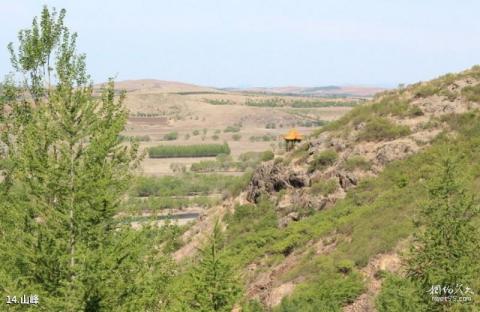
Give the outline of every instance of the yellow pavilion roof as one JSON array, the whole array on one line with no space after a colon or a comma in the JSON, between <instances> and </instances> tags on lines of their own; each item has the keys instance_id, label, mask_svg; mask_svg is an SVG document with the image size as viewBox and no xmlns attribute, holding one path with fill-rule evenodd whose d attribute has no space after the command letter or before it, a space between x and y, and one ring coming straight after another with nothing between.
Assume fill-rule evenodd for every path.
<instances>
[{"instance_id":1,"label":"yellow pavilion roof","mask_svg":"<svg viewBox=\"0 0 480 312\"><path fill-rule=\"evenodd\" d=\"M301 140L303 139L303 135L300 134L297 129L291 129L284 137L285 140Z\"/></svg>"}]
</instances>

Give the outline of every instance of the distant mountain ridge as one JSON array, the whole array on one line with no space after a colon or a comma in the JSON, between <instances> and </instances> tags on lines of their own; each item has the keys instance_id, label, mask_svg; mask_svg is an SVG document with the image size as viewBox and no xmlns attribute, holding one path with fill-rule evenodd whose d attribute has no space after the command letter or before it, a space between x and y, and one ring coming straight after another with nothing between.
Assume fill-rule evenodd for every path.
<instances>
[{"instance_id":1,"label":"distant mountain ridge","mask_svg":"<svg viewBox=\"0 0 480 312\"><path fill-rule=\"evenodd\" d=\"M193 84L181 82L152 79L140 79L138 80L128 80L118 81L115 83L117 89L123 89L129 92L148 93L171 93L194 92L238 92L259 93L277 95L315 96L322 97L327 96L367 97L370 97L379 92L385 91L386 88L371 86L337 86L333 85L306 87L291 86L271 87L221 88L206 86L201 86Z\"/></svg>"},{"instance_id":2,"label":"distant mountain ridge","mask_svg":"<svg viewBox=\"0 0 480 312\"><path fill-rule=\"evenodd\" d=\"M370 97L379 92L387 90L386 88L367 86L342 86L328 85L330 86L306 87L289 86L281 87L263 87L241 88L227 88L221 89L226 91L249 92L253 92L269 94L309 96L317 96L321 97L328 96L339 96L362 97Z\"/></svg>"}]
</instances>

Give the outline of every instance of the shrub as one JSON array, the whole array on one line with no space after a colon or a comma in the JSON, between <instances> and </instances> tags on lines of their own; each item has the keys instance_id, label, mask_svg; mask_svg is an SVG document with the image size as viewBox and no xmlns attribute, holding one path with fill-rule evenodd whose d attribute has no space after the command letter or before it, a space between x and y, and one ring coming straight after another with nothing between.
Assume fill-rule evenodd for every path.
<instances>
[{"instance_id":1,"label":"shrub","mask_svg":"<svg viewBox=\"0 0 480 312\"><path fill-rule=\"evenodd\" d=\"M195 136L196 136L200 134L199 130L195 130L191 133Z\"/></svg>"},{"instance_id":2,"label":"shrub","mask_svg":"<svg viewBox=\"0 0 480 312\"><path fill-rule=\"evenodd\" d=\"M268 123L267 123L265 127L267 129L274 129L276 128L276 124L272 122Z\"/></svg>"},{"instance_id":3,"label":"shrub","mask_svg":"<svg viewBox=\"0 0 480 312\"><path fill-rule=\"evenodd\" d=\"M349 259L342 259L335 264L335 266L338 272L346 274L350 273L353 270L354 266L354 262Z\"/></svg>"},{"instance_id":4,"label":"shrub","mask_svg":"<svg viewBox=\"0 0 480 312\"><path fill-rule=\"evenodd\" d=\"M421 108L415 105L412 105L408 111L409 118L410 117L414 117L423 116L424 114L424 113Z\"/></svg>"},{"instance_id":5,"label":"shrub","mask_svg":"<svg viewBox=\"0 0 480 312\"><path fill-rule=\"evenodd\" d=\"M467 100L474 102L480 102L480 84L478 84L474 86L468 86L463 88L461 92L462 95L466 97Z\"/></svg>"},{"instance_id":6,"label":"shrub","mask_svg":"<svg viewBox=\"0 0 480 312\"><path fill-rule=\"evenodd\" d=\"M188 134L185 134L184 138L185 140L189 140L190 138L190 134L186 133Z\"/></svg>"},{"instance_id":7,"label":"shrub","mask_svg":"<svg viewBox=\"0 0 480 312\"><path fill-rule=\"evenodd\" d=\"M375 302L376 307L379 312L393 312L416 311L428 311L428 309L422 301L421 294L426 291L418 288L415 284L408 280L395 275L388 275L382 284L382 288Z\"/></svg>"},{"instance_id":8,"label":"shrub","mask_svg":"<svg viewBox=\"0 0 480 312\"><path fill-rule=\"evenodd\" d=\"M351 302L363 291L363 283L360 274L351 273L346 276L338 274L331 276L324 276L324 278L307 286L300 286L298 290L292 295L284 299L279 307L276 311L281 312L294 312L299 311L306 312L329 311L342 311L342 307Z\"/></svg>"},{"instance_id":9,"label":"shrub","mask_svg":"<svg viewBox=\"0 0 480 312\"><path fill-rule=\"evenodd\" d=\"M358 135L358 141L371 141L392 140L404 136L409 135L411 132L409 127L401 125L397 125L385 118L378 117L374 117L367 121L366 126L362 129Z\"/></svg>"},{"instance_id":10,"label":"shrub","mask_svg":"<svg viewBox=\"0 0 480 312\"><path fill-rule=\"evenodd\" d=\"M241 135L237 133L236 133L232 135L232 139L235 141L239 141L241 139Z\"/></svg>"},{"instance_id":11,"label":"shrub","mask_svg":"<svg viewBox=\"0 0 480 312\"><path fill-rule=\"evenodd\" d=\"M337 153L333 150L325 150L316 156L310 164L308 170L310 173L315 171L317 170L321 170L329 166L334 164L337 159Z\"/></svg>"},{"instance_id":12,"label":"shrub","mask_svg":"<svg viewBox=\"0 0 480 312\"><path fill-rule=\"evenodd\" d=\"M322 180L315 183L311 186L310 192L313 194L319 194L325 196L326 196L335 192L338 188L338 184L335 180L331 179L329 180Z\"/></svg>"},{"instance_id":13,"label":"shrub","mask_svg":"<svg viewBox=\"0 0 480 312\"><path fill-rule=\"evenodd\" d=\"M434 95L434 94L439 92L440 88L436 86L431 83L426 83L428 84L421 85L414 91L415 93L414 92L415 97L423 98Z\"/></svg>"},{"instance_id":14,"label":"shrub","mask_svg":"<svg viewBox=\"0 0 480 312\"><path fill-rule=\"evenodd\" d=\"M217 141L215 140L219 140L219 136L215 134L215 135L212 136L211 139Z\"/></svg>"},{"instance_id":15,"label":"shrub","mask_svg":"<svg viewBox=\"0 0 480 312\"><path fill-rule=\"evenodd\" d=\"M150 158L160 158L183 157L203 157L216 156L220 154L230 154L230 149L227 143L223 144L209 144L187 145L167 145L151 147L147 150Z\"/></svg>"},{"instance_id":16,"label":"shrub","mask_svg":"<svg viewBox=\"0 0 480 312\"><path fill-rule=\"evenodd\" d=\"M163 139L169 141L176 140L178 137L178 133L176 132L170 132L166 134L163 137Z\"/></svg>"},{"instance_id":17,"label":"shrub","mask_svg":"<svg viewBox=\"0 0 480 312\"><path fill-rule=\"evenodd\" d=\"M349 158L345 161L344 168L350 171L354 170L355 169L369 170L371 167L371 163L367 160L361 156L357 155L356 155Z\"/></svg>"},{"instance_id":18,"label":"shrub","mask_svg":"<svg viewBox=\"0 0 480 312\"><path fill-rule=\"evenodd\" d=\"M226 133L229 132L238 132L240 131L240 127L238 126L228 126L222 131Z\"/></svg>"},{"instance_id":19,"label":"shrub","mask_svg":"<svg viewBox=\"0 0 480 312\"><path fill-rule=\"evenodd\" d=\"M271 151L266 151L261 154L261 161L268 161L274 159L274 153Z\"/></svg>"}]
</instances>

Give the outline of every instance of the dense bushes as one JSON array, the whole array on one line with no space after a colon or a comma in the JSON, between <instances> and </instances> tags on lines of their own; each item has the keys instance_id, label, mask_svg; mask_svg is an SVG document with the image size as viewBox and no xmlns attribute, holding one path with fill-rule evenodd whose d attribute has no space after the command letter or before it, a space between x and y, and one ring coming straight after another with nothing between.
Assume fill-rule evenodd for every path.
<instances>
[{"instance_id":1,"label":"dense bushes","mask_svg":"<svg viewBox=\"0 0 480 312\"><path fill-rule=\"evenodd\" d=\"M160 158L183 157L207 157L216 156L220 154L230 154L230 149L227 143L223 144L210 144L188 145L163 145L149 148L148 153L150 158Z\"/></svg>"},{"instance_id":2,"label":"dense bushes","mask_svg":"<svg viewBox=\"0 0 480 312\"><path fill-rule=\"evenodd\" d=\"M291 297L284 299L279 307L273 311L280 312L295 312L299 311L306 312L329 311L342 311L341 307L353 301L363 290L362 276L358 273L351 273L345 276L339 273L336 274L332 273L327 274L322 272L318 275L323 275L325 279L319 279L319 281L306 287L299 286L299 288Z\"/></svg>"},{"instance_id":3,"label":"dense bushes","mask_svg":"<svg viewBox=\"0 0 480 312\"><path fill-rule=\"evenodd\" d=\"M179 197L159 196L161 197L137 198L130 198L126 205L130 210L137 211L145 210L145 209L154 211L164 209L177 209L191 207L195 206L200 207L209 207L221 203L221 197L202 196L186 197Z\"/></svg>"},{"instance_id":4,"label":"dense bushes","mask_svg":"<svg viewBox=\"0 0 480 312\"><path fill-rule=\"evenodd\" d=\"M333 150L325 150L314 157L314 158L311 162L308 169L309 172L313 172L317 170L321 170L333 164L334 164L337 159L337 153Z\"/></svg>"},{"instance_id":5,"label":"dense bushes","mask_svg":"<svg viewBox=\"0 0 480 312\"><path fill-rule=\"evenodd\" d=\"M394 275L388 275L382 283L382 288L376 300L376 307L379 312L386 312L423 311L428 311L427 306L422 301L422 295L428 290L423 290L407 279Z\"/></svg>"},{"instance_id":6,"label":"dense bushes","mask_svg":"<svg viewBox=\"0 0 480 312\"><path fill-rule=\"evenodd\" d=\"M249 173L242 176L230 176L215 174L204 175L200 174L185 174L177 176L147 177L139 177L138 180L132 190L132 195L144 197L149 196L174 196L197 195L206 195L216 193L224 193L230 195L239 193L248 182L250 177Z\"/></svg>"},{"instance_id":7,"label":"dense bushes","mask_svg":"<svg viewBox=\"0 0 480 312\"><path fill-rule=\"evenodd\" d=\"M408 126L398 125L392 122L385 118L378 117L374 117L367 121L365 126L359 133L357 139L361 141L371 141L392 140L404 136L409 135L411 132Z\"/></svg>"}]
</instances>

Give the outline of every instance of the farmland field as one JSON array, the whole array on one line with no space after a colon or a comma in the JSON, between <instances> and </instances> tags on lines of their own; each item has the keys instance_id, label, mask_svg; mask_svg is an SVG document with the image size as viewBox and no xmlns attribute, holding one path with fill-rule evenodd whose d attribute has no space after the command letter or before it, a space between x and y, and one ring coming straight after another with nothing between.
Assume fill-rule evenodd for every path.
<instances>
[{"instance_id":1,"label":"farmland field","mask_svg":"<svg viewBox=\"0 0 480 312\"><path fill-rule=\"evenodd\" d=\"M292 128L297 128L304 136L309 134L318 126L337 119L358 103L363 101L365 97L324 98L320 97L283 95L221 90L177 83L144 80L120 82L116 88L128 90L125 103L130 112L126 131L121 135L139 138L141 147L147 154L142 163L143 174L159 176L171 174L180 167L188 168L194 163L211 158L200 157L162 158L153 159L148 157L147 149L155 146L176 145L223 144L228 143L233 158L250 151L259 152L271 150L278 154L283 153L282 135Z\"/></svg>"}]
</instances>

